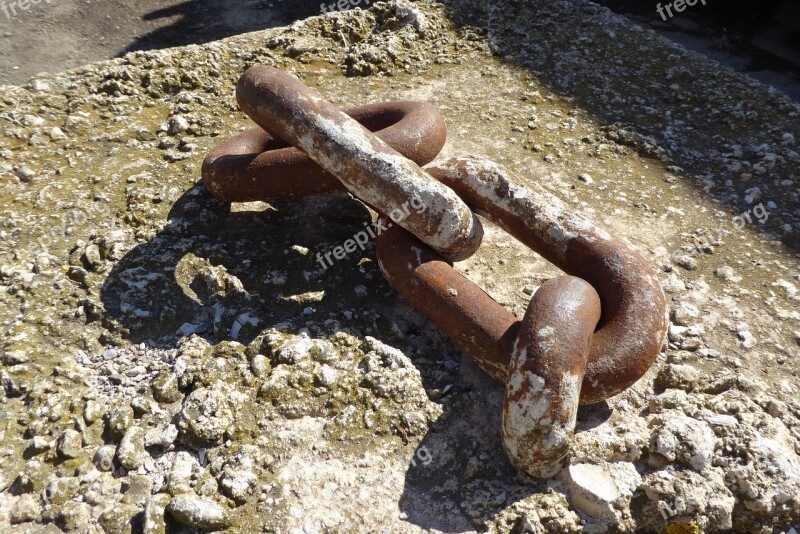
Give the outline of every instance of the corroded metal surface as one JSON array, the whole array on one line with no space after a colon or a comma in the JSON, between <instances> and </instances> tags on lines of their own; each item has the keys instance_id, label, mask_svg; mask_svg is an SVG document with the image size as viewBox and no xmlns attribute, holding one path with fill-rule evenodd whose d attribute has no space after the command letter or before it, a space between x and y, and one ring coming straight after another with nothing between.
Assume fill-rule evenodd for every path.
<instances>
[{"instance_id":1,"label":"corroded metal surface","mask_svg":"<svg viewBox=\"0 0 800 534\"><path fill-rule=\"evenodd\" d=\"M666 300L653 268L631 245L569 208L559 199L536 184L526 188L518 186L508 171L489 161L476 158L454 158L425 169L432 175L454 189L476 212L485 216L568 274L584 279L596 289L604 306L600 325L593 337L586 379L582 385L581 404L596 403L622 391L638 380L654 362L664 341L668 324ZM502 352L493 351L488 370L507 365L510 353L504 347ZM488 352L490 347L480 347L481 351Z\"/></svg>"},{"instance_id":2,"label":"corroded metal surface","mask_svg":"<svg viewBox=\"0 0 800 534\"><path fill-rule=\"evenodd\" d=\"M471 355L484 370L507 385L502 428L504 449L514 464L536 478L556 475L568 453L579 405L595 403L624 390L646 373L662 346L667 326L665 297L650 265L629 245L577 213L536 184L523 189L508 172L492 162L477 158L455 158L420 169L415 162L422 164L433 159L444 144L445 128L438 110L422 103L400 102L373 105L342 112L293 77L270 67L253 67L242 76L236 89L240 106L262 129L251 129L218 145L206 158L203 168L204 183L219 198L230 201L260 200L347 190L379 212L378 226L386 229L376 237L377 260L386 278L395 289ZM451 262L471 256L480 244L483 229L473 211L486 217L569 274L547 281L534 295L522 322L453 268ZM391 214L412 200L425 207L400 219Z\"/></svg>"},{"instance_id":3,"label":"corroded metal surface","mask_svg":"<svg viewBox=\"0 0 800 534\"><path fill-rule=\"evenodd\" d=\"M515 184L509 172L489 161L477 159L456 158L427 167L430 174L453 188L474 209L573 276L559 277L544 284L534 296L522 323L428 247L400 228L392 228L375 240L380 269L398 292L467 351L485 371L506 384L503 425L503 445L511 461L534 477L554 476L568 452L579 404L592 404L622 391L643 375L659 353L667 329L666 300L653 270L632 247L580 215L570 212L561 201L537 186L526 189Z\"/></svg>"},{"instance_id":4,"label":"corroded metal surface","mask_svg":"<svg viewBox=\"0 0 800 534\"><path fill-rule=\"evenodd\" d=\"M203 162L202 179L209 191L222 201L241 202L319 194L345 190L344 185L334 176L323 169L301 151L274 137L260 127L254 127L223 141L210 151ZM435 107L424 102L395 101L357 107L345 110L347 114L405 157L421 166L433 160L444 145L446 134L444 119Z\"/></svg>"},{"instance_id":5,"label":"corroded metal surface","mask_svg":"<svg viewBox=\"0 0 800 534\"><path fill-rule=\"evenodd\" d=\"M558 473L569 451L570 440L575 427L581 387L589 356L593 333L601 315L601 301L594 288L582 279L570 276L562 276L548 280L534 294L523 319L514 348L506 381L506 395L503 411L502 432L504 448L513 464L535 477L548 478Z\"/></svg>"},{"instance_id":6,"label":"corroded metal surface","mask_svg":"<svg viewBox=\"0 0 800 534\"><path fill-rule=\"evenodd\" d=\"M363 126L327 101L315 90L308 87L292 76L272 67L261 66L251 68L243 74L237 85L236 94L240 106L256 123L267 131L297 147L323 168L339 179L350 192L382 213L390 214L413 198L428 208L393 220L445 256L453 260L464 259L472 255L479 246L483 234L481 225L470 209L452 190L435 180Z\"/></svg>"}]
</instances>

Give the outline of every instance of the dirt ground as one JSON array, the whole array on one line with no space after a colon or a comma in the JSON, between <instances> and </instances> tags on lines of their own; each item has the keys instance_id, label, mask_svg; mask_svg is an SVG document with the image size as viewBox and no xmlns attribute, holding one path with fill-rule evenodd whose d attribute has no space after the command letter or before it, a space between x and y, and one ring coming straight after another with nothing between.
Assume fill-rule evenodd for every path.
<instances>
[{"instance_id":1,"label":"dirt ground","mask_svg":"<svg viewBox=\"0 0 800 534\"><path fill-rule=\"evenodd\" d=\"M319 13L319 3L314 0L246 0L239 2L219 0L94 0L43 0L25 10L18 8L16 0L3 0L0 5L0 84L19 84L41 71L56 72L124 54L129 51L155 49L203 43L246 32L285 25Z\"/></svg>"},{"instance_id":2,"label":"dirt ground","mask_svg":"<svg viewBox=\"0 0 800 534\"><path fill-rule=\"evenodd\" d=\"M40 71L55 72L118 56L133 50L148 50L203 43L246 32L282 26L320 13L320 2L316 0L244 0L236 2L221 0L79 0L41 0L24 11L17 6L18 0L0 0L0 84L21 84ZM598 0L601 4L727 66L777 88L796 100L800 100L800 10L793 1L770 0L755 11L745 5L735 8L707 6L703 9L685 12L666 23L661 21L652 6L628 0Z\"/></svg>"},{"instance_id":3,"label":"dirt ground","mask_svg":"<svg viewBox=\"0 0 800 534\"><path fill-rule=\"evenodd\" d=\"M616 532L795 532L800 530L800 188L800 103L585 0L446 0L442 3L395 1L194 46L144 52L0 89L0 476L0 532L133 531L182 533L224 528L228 532L546 532L557 534ZM372 247L321 270L315 255L329 250L372 223L372 213L347 195L229 204L219 202L199 180L203 156L223 139L253 125L234 100L235 81L251 65L270 65L293 73L340 107L398 99L427 101L442 111L449 137L440 157L483 156L511 170L525 187L541 187L636 246L656 270L670 307L668 342L644 378L619 395L580 410L570 464L552 480L533 480L508 462L501 439L503 384L492 384L472 359L405 302L384 279ZM558 271L487 222L483 248L456 268L519 318L534 290ZM167 39L203 20L223 24L219 7L147 35Z\"/></svg>"}]
</instances>

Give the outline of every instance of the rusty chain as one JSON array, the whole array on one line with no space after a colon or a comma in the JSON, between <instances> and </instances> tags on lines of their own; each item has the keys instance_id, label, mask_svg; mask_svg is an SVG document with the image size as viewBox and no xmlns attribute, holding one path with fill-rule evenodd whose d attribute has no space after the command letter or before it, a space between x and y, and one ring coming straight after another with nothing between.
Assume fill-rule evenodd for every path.
<instances>
[{"instance_id":1,"label":"rusty chain","mask_svg":"<svg viewBox=\"0 0 800 534\"><path fill-rule=\"evenodd\" d=\"M375 247L380 268L393 288L475 359L486 372L506 385L502 422L503 446L512 463L532 476L544 478L557 474L567 458L579 405L597 403L628 388L648 370L659 352L667 330L666 301L653 269L633 247L566 206L537 183L525 188L509 171L481 158L454 158L430 165L445 143L445 126L439 111L429 104L414 102L388 102L341 111L291 75L271 67L253 67L243 74L235 88L238 104L259 126L222 142L209 153L202 166L202 181L214 196L228 202L262 200L346 190L379 213L379 220L413 196L430 208L410 215L376 237ZM568 274L546 281L532 297L522 322L454 269L451 262L469 258L479 247L484 232L476 214L482 215Z\"/></svg>"}]
</instances>

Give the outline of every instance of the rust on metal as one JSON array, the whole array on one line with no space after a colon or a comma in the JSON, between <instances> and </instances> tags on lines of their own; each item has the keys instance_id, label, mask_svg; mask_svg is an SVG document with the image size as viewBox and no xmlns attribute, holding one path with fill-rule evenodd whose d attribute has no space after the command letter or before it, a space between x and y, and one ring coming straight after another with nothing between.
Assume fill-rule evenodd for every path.
<instances>
[{"instance_id":1,"label":"rust on metal","mask_svg":"<svg viewBox=\"0 0 800 534\"><path fill-rule=\"evenodd\" d=\"M519 187L510 173L490 161L477 158L456 158L419 168L436 156L446 140L443 117L430 105L414 102L390 102L341 111L293 77L269 66L249 69L237 84L237 98L242 108L259 126L217 145L205 159L201 176L210 191L224 201L253 201L347 190L376 210L382 218L413 200L427 207L400 220L378 222L385 230L375 238L379 266L394 289L470 354L485 371L506 385L502 427L503 447L513 464L535 477L550 477L558 472L567 456L579 405L598 402L624 390L645 373L659 353L667 329L666 300L652 268L630 245L579 214L537 184ZM567 273L544 283L533 296L522 322L454 269L451 262L469 257L480 246L482 227L474 213L481 214Z\"/></svg>"},{"instance_id":2,"label":"rust on metal","mask_svg":"<svg viewBox=\"0 0 800 534\"><path fill-rule=\"evenodd\" d=\"M581 386L588 361L593 333L601 315L601 301L593 287L582 279L570 276L561 276L546 281L533 296L521 324L514 348L506 380L506 396L503 410L502 433L504 449L514 465L536 478L548 478L558 473L570 451L570 442L575 426Z\"/></svg>"},{"instance_id":3,"label":"rust on metal","mask_svg":"<svg viewBox=\"0 0 800 534\"><path fill-rule=\"evenodd\" d=\"M290 75L272 67L252 67L242 75L237 85L236 96L242 110L266 131L300 149L325 170L337 177L352 194L382 213L391 214L412 198L427 208L423 211L413 211L394 222L410 231L444 256L455 261L471 256L480 245L483 231L479 221L455 192L429 176L417 165L404 157L363 126L327 101L317 92Z\"/></svg>"},{"instance_id":4,"label":"rust on metal","mask_svg":"<svg viewBox=\"0 0 800 534\"><path fill-rule=\"evenodd\" d=\"M430 174L452 188L478 213L485 216L568 274L584 279L596 289L603 305L600 325L593 337L591 352L581 395L581 404L592 404L619 393L637 381L654 362L664 341L668 324L666 300L653 268L630 244L612 235L609 231L572 210L559 199L535 183L525 188L516 185L511 173L492 162L478 158L453 158L441 163L429 165L426 169ZM504 347L502 352L495 350L491 358L500 365L507 365L510 353Z\"/></svg>"},{"instance_id":5,"label":"rust on metal","mask_svg":"<svg viewBox=\"0 0 800 534\"><path fill-rule=\"evenodd\" d=\"M593 222L569 210L561 201L537 185L527 188L516 185L510 173L490 161L472 158L456 158L425 167L429 173L455 190L474 209L572 276L546 283L534 296L522 322L453 268L451 264L402 228L393 227L375 239L379 266L394 289L471 355L486 372L506 385L503 431L503 445L513 463L533 476L546 478L556 473L567 451L574 428L579 404L593 404L624 390L644 374L658 355L667 329L666 300L652 268L632 247Z\"/></svg>"},{"instance_id":6,"label":"rust on metal","mask_svg":"<svg viewBox=\"0 0 800 534\"><path fill-rule=\"evenodd\" d=\"M204 185L216 197L225 202L243 202L321 194L345 190L344 185L335 177L323 169L301 151L274 137L260 127L254 127L223 141L210 151L203 163L201 173ZM436 157L444 145L446 132L444 120L437 108L427 103L410 101L392 101L348 109L344 112L364 126L405 157L420 165L427 164Z\"/></svg>"}]
</instances>

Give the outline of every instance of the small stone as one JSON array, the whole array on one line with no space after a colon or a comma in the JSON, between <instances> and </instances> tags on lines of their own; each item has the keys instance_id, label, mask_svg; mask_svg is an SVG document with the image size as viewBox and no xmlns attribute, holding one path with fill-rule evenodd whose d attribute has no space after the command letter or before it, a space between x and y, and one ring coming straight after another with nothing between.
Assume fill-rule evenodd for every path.
<instances>
[{"instance_id":1,"label":"small stone","mask_svg":"<svg viewBox=\"0 0 800 534\"><path fill-rule=\"evenodd\" d=\"M58 440L57 447L57 451L60 457L65 458L77 458L80 454L83 444L83 439L80 433L72 429L66 429L61 435Z\"/></svg>"},{"instance_id":2,"label":"small stone","mask_svg":"<svg viewBox=\"0 0 800 534\"><path fill-rule=\"evenodd\" d=\"M153 396L156 401L160 403L170 404L182 399L183 395L180 391L178 385L178 379L174 372L167 371L161 371L152 383Z\"/></svg>"},{"instance_id":3,"label":"small stone","mask_svg":"<svg viewBox=\"0 0 800 534\"><path fill-rule=\"evenodd\" d=\"M35 79L37 80L33 80L31 84L33 91L40 92L50 92L52 87L48 80L39 79Z\"/></svg>"},{"instance_id":4,"label":"small stone","mask_svg":"<svg viewBox=\"0 0 800 534\"><path fill-rule=\"evenodd\" d=\"M656 379L656 385L662 389L679 389L687 391L692 391L700 378L700 372L690 365L678 364L667 364L659 373Z\"/></svg>"},{"instance_id":5,"label":"small stone","mask_svg":"<svg viewBox=\"0 0 800 534\"><path fill-rule=\"evenodd\" d=\"M255 467L255 463L250 455L244 450L239 450L235 457L226 463L220 482L220 486L223 492L239 504L244 503L251 494L259 479L254 472Z\"/></svg>"},{"instance_id":6,"label":"small stone","mask_svg":"<svg viewBox=\"0 0 800 534\"><path fill-rule=\"evenodd\" d=\"M335 384L339 377L339 371L328 365L324 364L321 368L319 372L316 377L316 383L323 387L329 387L334 384Z\"/></svg>"},{"instance_id":7,"label":"small stone","mask_svg":"<svg viewBox=\"0 0 800 534\"><path fill-rule=\"evenodd\" d=\"M53 520L57 526L68 532L84 532L88 530L88 524L91 517L91 509L86 503L74 501L67 501L58 508L53 514Z\"/></svg>"},{"instance_id":8,"label":"small stone","mask_svg":"<svg viewBox=\"0 0 800 534\"><path fill-rule=\"evenodd\" d=\"M142 534L166 534L165 510L171 498L169 494L159 493L149 498L145 506L144 513Z\"/></svg>"},{"instance_id":9,"label":"small stone","mask_svg":"<svg viewBox=\"0 0 800 534\"><path fill-rule=\"evenodd\" d=\"M220 530L225 528L230 525L230 520L225 509L215 502L209 499L199 497L189 494L182 494L172 498L166 508L166 511L177 521L192 528L208 530Z\"/></svg>"},{"instance_id":10,"label":"small stone","mask_svg":"<svg viewBox=\"0 0 800 534\"><path fill-rule=\"evenodd\" d=\"M54 127L50 130L49 135L52 140L61 140L66 138L66 134L58 127Z\"/></svg>"},{"instance_id":11,"label":"small stone","mask_svg":"<svg viewBox=\"0 0 800 534\"><path fill-rule=\"evenodd\" d=\"M28 448L28 451L37 454L48 451L51 447L51 443L47 439L42 436L34 436Z\"/></svg>"},{"instance_id":12,"label":"small stone","mask_svg":"<svg viewBox=\"0 0 800 534\"><path fill-rule=\"evenodd\" d=\"M767 404L766 409L767 413L774 417L778 418L782 418L787 414L788 410L786 403L782 401L775 399L770 399Z\"/></svg>"},{"instance_id":13,"label":"small stone","mask_svg":"<svg viewBox=\"0 0 800 534\"><path fill-rule=\"evenodd\" d=\"M724 267L717 268L714 272L715 276L727 281L736 282L741 281L741 277L736 275L734 269L729 266L722 266Z\"/></svg>"},{"instance_id":14,"label":"small stone","mask_svg":"<svg viewBox=\"0 0 800 534\"><path fill-rule=\"evenodd\" d=\"M589 185L593 184L594 181L589 174L580 174L578 177L579 180Z\"/></svg>"},{"instance_id":15,"label":"small stone","mask_svg":"<svg viewBox=\"0 0 800 534\"><path fill-rule=\"evenodd\" d=\"M534 294L538 287L532 284L528 284L524 286L522 292L530 296Z\"/></svg>"},{"instance_id":16,"label":"small stone","mask_svg":"<svg viewBox=\"0 0 800 534\"><path fill-rule=\"evenodd\" d=\"M666 419L653 434L653 450L670 462L679 462L701 472L710 467L715 445L715 436L708 423L687 416L679 413Z\"/></svg>"},{"instance_id":17,"label":"small stone","mask_svg":"<svg viewBox=\"0 0 800 534\"><path fill-rule=\"evenodd\" d=\"M104 471L95 476L92 476L93 480L86 486L81 489L84 501L93 506L103 505L103 504L116 501L121 491L122 483L121 479L114 478L114 474ZM113 459L113 449L111 452Z\"/></svg>"},{"instance_id":18,"label":"small stone","mask_svg":"<svg viewBox=\"0 0 800 534\"><path fill-rule=\"evenodd\" d=\"M641 481L641 478L633 464L628 462L620 462L614 463L602 462L601 464L577 463L571 465L562 473L568 487L571 504L586 515L596 519L607 520L613 523L617 518L620 509L624 509Z\"/></svg>"},{"instance_id":19,"label":"small stone","mask_svg":"<svg viewBox=\"0 0 800 534\"><path fill-rule=\"evenodd\" d=\"M235 414L242 402L247 402L245 396L223 382L216 382L212 388L198 388L187 396L179 413L177 424L181 440L192 448L198 449L209 446L219 444L232 429L235 421Z\"/></svg>"},{"instance_id":20,"label":"small stone","mask_svg":"<svg viewBox=\"0 0 800 534\"><path fill-rule=\"evenodd\" d=\"M168 424L164 426L150 429L145 435L145 447L156 447L164 450L169 449L176 440L178 436L178 430L176 426L172 424Z\"/></svg>"},{"instance_id":21,"label":"small stone","mask_svg":"<svg viewBox=\"0 0 800 534\"><path fill-rule=\"evenodd\" d=\"M683 340L684 337L688 330L688 327L673 325L675 324L670 324L668 330L668 338L670 342L677 343Z\"/></svg>"},{"instance_id":22,"label":"small stone","mask_svg":"<svg viewBox=\"0 0 800 534\"><path fill-rule=\"evenodd\" d=\"M98 420L103 417L106 412L106 407L102 404L94 400L88 400L84 406L83 417L87 425L91 425Z\"/></svg>"},{"instance_id":23,"label":"small stone","mask_svg":"<svg viewBox=\"0 0 800 534\"><path fill-rule=\"evenodd\" d=\"M740 345L744 348L749 349L755 346L757 343L756 339L750 331L748 326L742 324L737 327L737 337L740 342Z\"/></svg>"},{"instance_id":24,"label":"small stone","mask_svg":"<svg viewBox=\"0 0 800 534\"><path fill-rule=\"evenodd\" d=\"M35 178L36 174L33 170L26 166L19 168L18 175L20 179L23 183L30 183Z\"/></svg>"},{"instance_id":25,"label":"small stone","mask_svg":"<svg viewBox=\"0 0 800 534\"><path fill-rule=\"evenodd\" d=\"M145 415L153 413L154 409L153 404L150 400L145 397L136 397L131 401L131 406L134 412L136 418L140 418Z\"/></svg>"},{"instance_id":26,"label":"small stone","mask_svg":"<svg viewBox=\"0 0 800 534\"><path fill-rule=\"evenodd\" d=\"M267 375L271 369L270 363L266 356L262 354L256 354L250 362L251 371L255 376L259 377L263 377Z\"/></svg>"},{"instance_id":27,"label":"small stone","mask_svg":"<svg viewBox=\"0 0 800 534\"><path fill-rule=\"evenodd\" d=\"M300 336L289 340L282 344L275 352L277 361L281 363L292 364L296 364L308 358L311 350L313 346L313 342L306 336Z\"/></svg>"},{"instance_id":28,"label":"small stone","mask_svg":"<svg viewBox=\"0 0 800 534\"><path fill-rule=\"evenodd\" d=\"M169 472L167 476L167 491L173 496L191 492L192 488L191 483L193 468L197 463L193 457L187 452L181 451L176 454Z\"/></svg>"},{"instance_id":29,"label":"small stone","mask_svg":"<svg viewBox=\"0 0 800 534\"><path fill-rule=\"evenodd\" d=\"M134 418L134 412L131 406L127 404L123 404L115 407L109 414L107 424L107 429L112 438L119 440L124 436L128 429L132 426Z\"/></svg>"},{"instance_id":30,"label":"small stone","mask_svg":"<svg viewBox=\"0 0 800 534\"><path fill-rule=\"evenodd\" d=\"M186 132L189 128L190 125L186 118L182 116L175 116L170 122L168 129L168 133L171 135L175 135L179 133Z\"/></svg>"},{"instance_id":31,"label":"small stone","mask_svg":"<svg viewBox=\"0 0 800 534\"><path fill-rule=\"evenodd\" d=\"M22 494L17 500L11 508L9 515L10 524L18 524L33 521L39 516L41 509L37 498L30 494Z\"/></svg>"},{"instance_id":32,"label":"small stone","mask_svg":"<svg viewBox=\"0 0 800 534\"><path fill-rule=\"evenodd\" d=\"M699 310L693 305L686 303L680 303L677 307L672 310L671 315L673 323L680 326L690 326L692 319L699 317Z\"/></svg>"},{"instance_id":33,"label":"small stone","mask_svg":"<svg viewBox=\"0 0 800 534\"><path fill-rule=\"evenodd\" d=\"M737 418L731 415L721 414L716 415L710 415L703 418L709 425L716 426L726 427L730 426L734 426L738 424Z\"/></svg>"},{"instance_id":34,"label":"small stone","mask_svg":"<svg viewBox=\"0 0 800 534\"><path fill-rule=\"evenodd\" d=\"M106 534L130 534L132 531L132 521L134 517L140 513L140 509L136 506L132 504L122 503L118 503L108 509L100 515L98 522Z\"/></svg>"},{"instance_id":35,"label":"small stone","mask_svg":"<svg viewBox=\"0 0 800 534\"><path fill-rule=\"evenodd\" d=\"M24 351L20 350L10 350L12 351L7 351L0 355L0 363L9 366L25 364L30 362L30 358Z\"/></svg>"},{"instance_id":36,"label":"small stone","mask_svg":"<svg viewBox=\"0 0 800 534\"><path fill-rule=\"evenodd\" d=\"M673 260L677 265L687 270L693 270L697 268L697 260L689 255L679 255L673 258Z\"/></svg>"},{"instance_id":37,"label":"small stone","mask_svg":"<svg viewBox=\"0 0 800 534\"><path fill-rule=\"evenodd\" d=\"M144 465L145 455L144 445L145 433L144 429L138 426L132 426L125 434L120 443L117 449L116 455L117 459L122 466L133 471Z\"/></svg>"}]
</instances>

